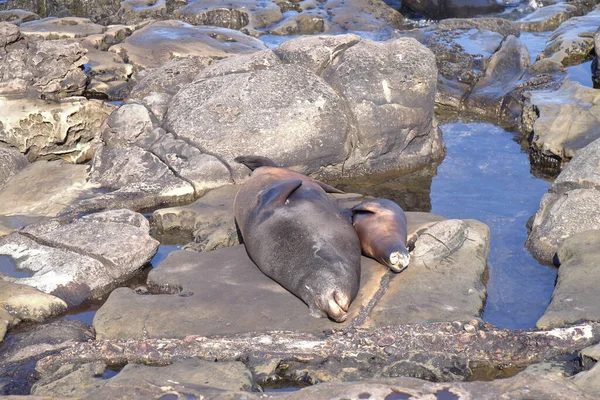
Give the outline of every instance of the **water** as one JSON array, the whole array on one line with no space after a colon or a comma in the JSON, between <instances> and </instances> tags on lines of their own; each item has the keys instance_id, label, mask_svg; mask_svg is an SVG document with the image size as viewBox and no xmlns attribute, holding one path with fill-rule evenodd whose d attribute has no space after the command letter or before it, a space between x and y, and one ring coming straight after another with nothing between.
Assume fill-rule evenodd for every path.
<instances>
[{"instance_id":1,"label":"water","mask_svg":"<svg viewBox=\"0 0 600 400\"><path fill-rule=\"evenodd\" d=\"M151 263L153 267L157 267L163 260L167 258L167 257L170 252L182 249L183 245L160 245L158 250L157 252L150 262Z\"/></svg>"},{"instance_id":2,"label":"water","mask_svg":"<svg viewBox=\"0 0 600 400\"><path fill-rule=\"evenodd\" d=\"M550 31L548 32L522 32L519 38L525 45L527 47L530 54L531 61L532 65L535 61L538 55L542 52L545 47L547 39L551 36L552 32Z\"/></svg>"},{"instance_id":3,"label":"water","mask_svg":"<svg viewBox=\"0 0 600 400\"><path fill-rule=\"evenodd\" d=\"M17 269L17 266L15 262L12 257L5 255L0 255L0 274L10 277L17 278L25 278L33 276L34 273L30 271Z\"/></svg>"},{"instance_id":4,"label":"water","mask_svg":"<svg viewBox=\"0 0 600 400\"><path fill-rule=\"evenodd\" d=\"M570 80L579 83L584 86L588 87L593 88L592 73L591 65L593 61L589 61L578 65L571 66L566 68L569 75Z\"/></svg>"},{"instance_id":5,"label":"water","mask_svg":"<svg viewBox=\"0 0 600 400\"><path fill-rule=\"evenodd\" d=\"M458 122L441 125L447 149L447 155L432 182L431 191L432 212L450 218L467 219L472 218L486 223L491 229L491 246L488 260L490 277L487 287L488 296L483 319L501 328L518 329L532 328L549 303L557 273L554 268L541 265L532 257L524 246L527 235L526 224L530 216L536 212L542 195L547 192L550 183L532 176L527 154L521 151L520 145L514 141L511 133L491 124Z\"/></svg>"}]
</instances>

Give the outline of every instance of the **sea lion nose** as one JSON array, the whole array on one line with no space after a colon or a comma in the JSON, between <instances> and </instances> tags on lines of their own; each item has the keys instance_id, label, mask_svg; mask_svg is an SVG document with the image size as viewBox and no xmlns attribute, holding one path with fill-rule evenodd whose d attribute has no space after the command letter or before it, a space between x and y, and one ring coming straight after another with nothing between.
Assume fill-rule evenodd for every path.
<instances>
[{"instance_id":1,"label":"sea lion nose","mask_svg":"<svg viewBox=\"0 0 600 400\"><path fill-rule=\"evenodd\" d=\"M399 251L397 251L390 254L389 259L389 267L395 272L400 272L406 268L407 268L410 261L410 255Z\"/></svg>"},{"instance_id":2,"label":"sea lion nose","mask_svg":"<svg viewBox=\"0 0 600 400\"><path fill-rule=\"evenodd\" d=\"M349 308L349 306L351 302L349 297L345 294L341 292L335 290L334 294L334 298L339 307L345 312L347 312Z\"/></svg>"}]
</instances>

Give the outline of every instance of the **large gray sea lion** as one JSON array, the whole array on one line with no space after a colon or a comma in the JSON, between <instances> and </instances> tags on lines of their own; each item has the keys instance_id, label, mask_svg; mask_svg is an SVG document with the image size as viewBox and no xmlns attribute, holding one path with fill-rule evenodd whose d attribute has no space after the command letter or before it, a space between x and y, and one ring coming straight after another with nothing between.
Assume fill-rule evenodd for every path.
<instances>
[{"instance_id":1,"label":"large gray sea lion","mask_svg":"<svg viewBox=\"0 0 600 400\"><path fill-rule=\"evenodd\" d=\"M254 170L251 177L240 187L234 202L235 220L249 256L261 271L305 302L309 307L311 315L317 317L328 316L339 323L346 319L348 309L358 292L360 280L361 249L357 235L351 224L341 216L335 205L328 197L324 189L332 188L299 173L283 168L275 167L271 160L248 156L235 159Z\"/></svg>"},{"instance_id":2,"label":"large gray sea lion","mask_svg":"<svg viewBox=\"0 0 600 400\"><path fill-rule=\"evenodd\" d=\"M407 268L410 258L407 248L407 218L402 208L392 201L385 199L379 198L363 202L352 208L352 223L359 237L363 254L374 259L387 266L394 272L400 272Z\"/></svg>"}]
</instances>

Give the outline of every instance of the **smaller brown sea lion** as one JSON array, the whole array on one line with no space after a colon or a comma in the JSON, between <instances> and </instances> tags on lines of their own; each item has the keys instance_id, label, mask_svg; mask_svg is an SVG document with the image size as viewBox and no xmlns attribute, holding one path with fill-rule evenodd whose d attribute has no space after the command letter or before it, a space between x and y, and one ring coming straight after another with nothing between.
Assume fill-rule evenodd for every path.
<instances>
[{"instance_id":1,"label":"smaller brown sea lion","mask_svg":"<svg viewBox=\"0 0 600 400\"><path fill-rule=\"evenodd\" d=\"M378 198L363 202L352 208L352 223L359 237L363 254L374 259L390 268L393 272L400 272L407 268L410 260L410 256L407 247L407 221L405 213L399 205L387 199Z\"/></svg>"}]
</instances>

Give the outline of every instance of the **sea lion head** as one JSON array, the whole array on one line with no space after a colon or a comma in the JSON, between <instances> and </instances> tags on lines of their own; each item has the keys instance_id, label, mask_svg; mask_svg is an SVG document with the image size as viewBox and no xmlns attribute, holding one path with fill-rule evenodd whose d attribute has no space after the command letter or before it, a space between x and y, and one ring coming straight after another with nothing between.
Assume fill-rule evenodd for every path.
<instances>
[{"instance_id":1,"label":"sea lion head","mask_svg":"<svg viewBox=\"0 0 600 400\"><path fill-rule=\"evenodd\" d=\"M318 317L328 317L337 322L341 322L345 321L348 315L348 310L352 301L356 294L349 288L344 288L341 282L332 282L332 279L325 278L324 280L312 280L312 283L305 284L304 288L307 292L314 303L309 305L311 315Z\"/></svg>"},{"instance_id":2,"label":"sea lion head","mask_svg":"<svg viewBox=\"0 0 600 400\"><path fill-rule=\"evenodd\" d=\"M393 271L398 273L402 271L408 267L410 260L410 255L406 248L399 248L403 246L396 246L392 244L391 248L386 251L384 257L381 261L386 265Z\"/></svg>"}]
</instances>

